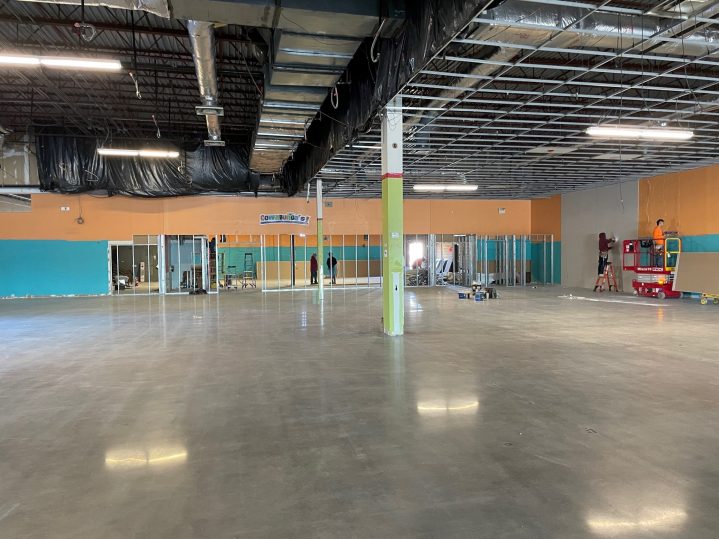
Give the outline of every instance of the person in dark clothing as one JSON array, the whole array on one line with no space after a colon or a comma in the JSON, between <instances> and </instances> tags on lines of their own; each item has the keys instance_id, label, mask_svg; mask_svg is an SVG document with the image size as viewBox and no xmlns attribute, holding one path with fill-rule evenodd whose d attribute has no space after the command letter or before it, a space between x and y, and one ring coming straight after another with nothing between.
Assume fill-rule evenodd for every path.
<instances>
[{"instance_id":1,"label":"person in dark clothing","mask_svg":"<svg viewBox=\"0 0 719 539\"><path fill-rule=\"evenodd\" d=\"M330 252L326 262L331 278L331 283L336 285L336 273L337 259Z\"/></svg>"},{"instance_id":2,"label":"person in dark clothing","mask_svg":"<svg viewBox=\"0 0 719 539\"><path fill-rule=\"evenodd\" d=\"M602 275L604 272L608 262L609 251L616 241L614 238L608 240L605 233L603 232L599 234L599 239L598 246L599 250L598 269L598 275Z\"/></svg>"},{"instance_id":3,"label":"person in dark clothing","mask_svg":"<svg viewBox=\"0 0 719 539\"><path fill-rule=\"evenodd\" d=\"M311 257L310 263L311 277L311 284L313 285L318 284L318 264L317 260L316 253L313 253Z\"/></svg>"}]
</instances>

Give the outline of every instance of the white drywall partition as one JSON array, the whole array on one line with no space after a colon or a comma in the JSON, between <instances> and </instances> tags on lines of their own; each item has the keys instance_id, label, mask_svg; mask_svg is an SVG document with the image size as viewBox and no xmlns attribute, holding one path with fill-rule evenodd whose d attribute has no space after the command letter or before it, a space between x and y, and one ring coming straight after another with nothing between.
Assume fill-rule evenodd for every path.
<instances>
[{"instance_id":1,"label":"white drywall partition","mask_svg":"<svg viewBox=\"0 0 719 539\"><path fill-rule=\"evenodd\" d=\"M562 196L562 285L572 287L593 288L597 276L598 236L600 232L606 232L608 238L615 237L619 240L616 246L611 250L610 259L614 265L619 283L620 290L631 291L631 282L632 274L628 272L622 275L621 266L621 240L636 238L638 218L638 182L629 182L623 184L570 193Z\"/></svg>"}]
</instances>

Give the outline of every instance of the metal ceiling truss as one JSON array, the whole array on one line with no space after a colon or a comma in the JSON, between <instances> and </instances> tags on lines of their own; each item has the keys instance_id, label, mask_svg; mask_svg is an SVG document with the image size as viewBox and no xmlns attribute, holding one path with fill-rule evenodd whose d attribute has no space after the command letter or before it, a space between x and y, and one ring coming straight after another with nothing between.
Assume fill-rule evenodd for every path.
<instances>
[{"instance_id":1,"label":"metal ceiling truss","mask_svg":"<svg viewBox=\"0 0 719 539\"><path fill-rule=\"evenodd\" d=\"M0 123L16 132L70 132L80 135L110 139L120 138L155 139L159 133L166 139L204 138L204 117L196 116L197 94L197 79L187 30L181 22L162 18L146 13L85 6L85 23L92 25L96 32L90 43L80 38L74 25L80 19L80 6L0 1L0 51L29 54L99 56L119 59L126 69L119 73L105 74L77 71L56 71L29 69L3 69L0 79ZM245 28L228 24L216 31L218 86L226 117L223 127L224 139L251 147L258 122L263 84L264 42ZM137 81L137 86L127 72L132 72Z\"/></svg>"},{"instance_id":2,"label":"metal ceiling truss","mask_svg":"<svg viewBox=\"0 0 719 539\"><path fill-rule=\"evenodd\" d=\"M413 183L466 182L480 185L475 193L446 193L448 197L532 198L719 163L719 8L719 1L691 2L528 0L508 0L498 9L527 14L509 22L494 12L481 14L465 32L456 38L403 89L405 195L417 197L434 196L412 192ZM380 197L380 137L378 124L333 157L319 174L333 197ZM591 139L584 129L604 122L632 125L680 127L694 130L695 137L687 142L632 142ZM652 27L657 31L628 35L623 29ZM538 17L547 13L557 14L544 20ZM606 21L617 21L613 29Z\"/></svg>"}]
</instances>

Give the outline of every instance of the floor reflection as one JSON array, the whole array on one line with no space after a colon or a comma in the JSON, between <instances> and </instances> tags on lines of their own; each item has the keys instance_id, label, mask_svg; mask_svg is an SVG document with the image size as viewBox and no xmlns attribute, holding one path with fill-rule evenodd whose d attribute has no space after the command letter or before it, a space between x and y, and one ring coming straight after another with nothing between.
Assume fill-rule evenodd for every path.
<instances>
[{"instance_id":1,"label":"floor reflection","mask_svg":"<svg viewBox=\"0 0 719 539\"><path fill-rule=\"evenodd\" d=\"M590 530L599 535L610 537L626 537L630 534L645 532L646 533L668 532L676 533L685 522L688 514L682 509L668 509L656 509L644 510L635 518L625 519L608 516L592 515L587 519L587 524Z\"/></svg>"},{"instance_id":2,"label":"floor reflection","mask_svg":"<svg viewBox=\"0 0 719 539\"><path fill-rule=\"evenodd\" d=\"M185 447L180 445L170 445L166 446L156 446L144 448L121 447L110 449L106 452L105 459L105 467L112 470L123 470L138 469L147 467L158 468L171 467L183 464L187 461L187 452Z\"/></svg>"},{"instance_id":3,"label":"floor reflection","mask_svg":"<svg viewBox=\"0 0 719 539\"><path fill-rule=\"evenodd\" d=\"M416 408L418 413L422 416L429 417L441 417L453 415L473 415L477 413L479 408L479 403L475 396L467 398L434 398L418 400Z\"/></svg>"}]
</instances>

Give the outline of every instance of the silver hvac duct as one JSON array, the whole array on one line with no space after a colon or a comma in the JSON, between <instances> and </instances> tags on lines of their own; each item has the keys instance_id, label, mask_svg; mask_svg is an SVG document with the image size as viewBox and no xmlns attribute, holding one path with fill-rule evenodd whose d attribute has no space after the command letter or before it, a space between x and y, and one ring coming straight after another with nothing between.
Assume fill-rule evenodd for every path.
<instances>
[{"instance_id":1,"label":"silver hvac duct","mask_svg":"<svg viewBox=\"0 0 719 539\"><path fill-rule=\"evenodd\" d=\"M481 15L480 20L487 22L498 40L505 42L523 44L536 44L538 40L548 39L554 32L562 32L551 42L554 47L577 47L617 49L629 48L654 35L674 28L677 32L691 24L691 20L679 25L677 20L646 15L641 17L634 15L630 16L599 12L587 16L587 8L565 5L546 5L533 2L513 1L504 4ZM719 31L704 29L693 31L670 42L660 39L651 40L641 48L658 53L678 53L688 56L701 56L719 48ZM702 10L702 18L718 11L717 5L707 4Z\"/></svg>"},{"instance_id":2,"label":"silver hvac duct","mask_svg":"<svg viewBox=\"0 0 719 539\"><path fill-rule=\"evenodd\" d=\"M200 93L203 104L196 109L198 113L205 115L209 139L205 141L205 145L225 145L221 140L221 133L219 117L224 113L218 102L217 80L215 62L215 37L212 23L202 21L188 20L187 25L192 48L192 52Z\"/></svg>"},{"instance_id":3,"label":"silver hvac duct","mask_svg":"<svg viewBox=\"0 0 719 539\"><path fill-rule=\"evenodd\" d=\"M169 18L170 14L167 1L165 0L85 0L83 5L93 7L103 7L148 12L164 18ZM20 1L69 5L79 5L83 4L82 0L22 0Z\"/></svg>"}]
</instances>

